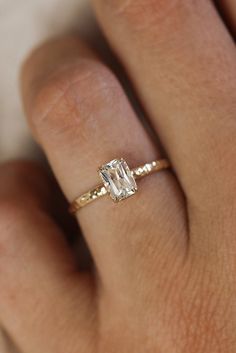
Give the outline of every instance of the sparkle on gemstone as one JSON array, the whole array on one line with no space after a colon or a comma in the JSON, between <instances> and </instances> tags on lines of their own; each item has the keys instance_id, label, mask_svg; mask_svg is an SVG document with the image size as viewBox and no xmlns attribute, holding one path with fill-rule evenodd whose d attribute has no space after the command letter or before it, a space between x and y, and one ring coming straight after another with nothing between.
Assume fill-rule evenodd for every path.
<instances>
[{"instance_id":1,"label":"sparkle on gemstone","mask_svg":"<svg viewBox=\"0 0 236 353\"><path fill-rule=\"evenodd\" d=\"M123 159L115 159L104 165L99 169L99 173L107 190L111 197L115 201L119 201L127 198L135 193L137 189L137 186L134 177L125 160Z\"/></svg>"}]
</instances>

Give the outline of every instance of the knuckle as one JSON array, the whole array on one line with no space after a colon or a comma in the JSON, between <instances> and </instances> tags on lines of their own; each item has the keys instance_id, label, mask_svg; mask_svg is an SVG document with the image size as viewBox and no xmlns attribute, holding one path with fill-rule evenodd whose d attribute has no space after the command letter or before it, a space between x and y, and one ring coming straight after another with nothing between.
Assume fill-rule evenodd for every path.
<instances>
[{"instance_id":1,"label":"knuckle","mask_svg":"<svg viewBox=\"0 0 236 353\"><path fill-rule=\"evenodd\" d=\"M234 289L228 287L219 281L217 276L213 273L213 268L203 269L191 269L184 274L182 283L185 287L185 294L177 291L169 298L173 304L173 310L175 313L175 319L178 324L174 326L178 331L181 327L181 336L182 352L197 352L201 351L208 352L221 352L225 344L230 346L231 337L233 337L230 325L232 312L231 307ZM173 332L174 336L177 333Z\"/></svg>"},{"instance_id":2,"label":"knuckle","mask_svg":"<svg viewBox=\"0 0 236 353\"><path fill-rule=\"evenodd\" d=\"M34 109L31 116L31 121L39 137L44 132L53 136L68 133L73 137L78 129L80 131L85 128L85 124L94 129L93 125L96 123L95 119L99 109L104 109L105 104L112 104L117 96L118 89L118 85L115 78L108 68L102 64L94 61L80 60L80 62L71 67L67 67L54 74L50 79L40 90L35 100Z\"/></svg>"}]
</instances>

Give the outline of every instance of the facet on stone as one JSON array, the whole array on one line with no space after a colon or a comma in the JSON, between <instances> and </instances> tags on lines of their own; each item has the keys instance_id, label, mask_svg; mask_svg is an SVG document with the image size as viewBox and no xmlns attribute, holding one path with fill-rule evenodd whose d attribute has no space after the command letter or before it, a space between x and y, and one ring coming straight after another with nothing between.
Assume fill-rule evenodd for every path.
<instances>
[{"instance_id":1,"label":"facet on stone","mask_svg":"<svg viewBox=\"0 0 236 353\"><path fill-rule=\"evenodd\" d=\"M103 181L104 185L111 197L115 201L119 201L125 199L134 194L137 190L137 186L134 177L125 160L123 159L115 159L104 165L99 169L99 173Z\"/></svg>"}]
</instances>

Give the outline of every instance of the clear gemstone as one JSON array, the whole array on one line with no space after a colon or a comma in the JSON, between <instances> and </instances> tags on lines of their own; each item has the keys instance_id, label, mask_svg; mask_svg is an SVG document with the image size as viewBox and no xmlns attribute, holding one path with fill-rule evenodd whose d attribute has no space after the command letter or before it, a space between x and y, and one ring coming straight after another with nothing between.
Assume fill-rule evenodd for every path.
<instances>
[{"instance_id":1,"label":"clear gemstone","mask_svg":"<svg viewBox=\"0 0 236 353\"><path fill-rule=\"evenodd\" d=\"M115 159L100 168L99 171L101 177L107 190L114 201L119 201L123 199L127 198L135 193L137 189L136 183L132 173L124 159Z\"/></svg>"}]
</instances>

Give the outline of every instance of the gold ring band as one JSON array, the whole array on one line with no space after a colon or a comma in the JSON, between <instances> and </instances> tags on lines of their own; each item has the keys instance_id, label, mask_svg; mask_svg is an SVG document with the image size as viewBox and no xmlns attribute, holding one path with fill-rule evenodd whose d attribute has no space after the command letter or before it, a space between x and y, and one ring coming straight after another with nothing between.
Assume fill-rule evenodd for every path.
<instances>
[{"instance_id":1,"label":"gold ring band","mask_svg":"<svg viewBox=\"0 0 236 353\"><path fill-rule=\"evenodd\" d=\"M122 159L115 159L99 168L98 172L103 182L75 199L71 204L69 210L70 213L74 214L80 209L95 200L110 193L111 198L116 202L120 201L127 198L132 195L137 191L136 179L138 179L153 173L166 169L170 167L170 163L167 159L163 159L157 160L151 162L130 170L125 160L121 158Z\"/></svg>"}]
</instances>

